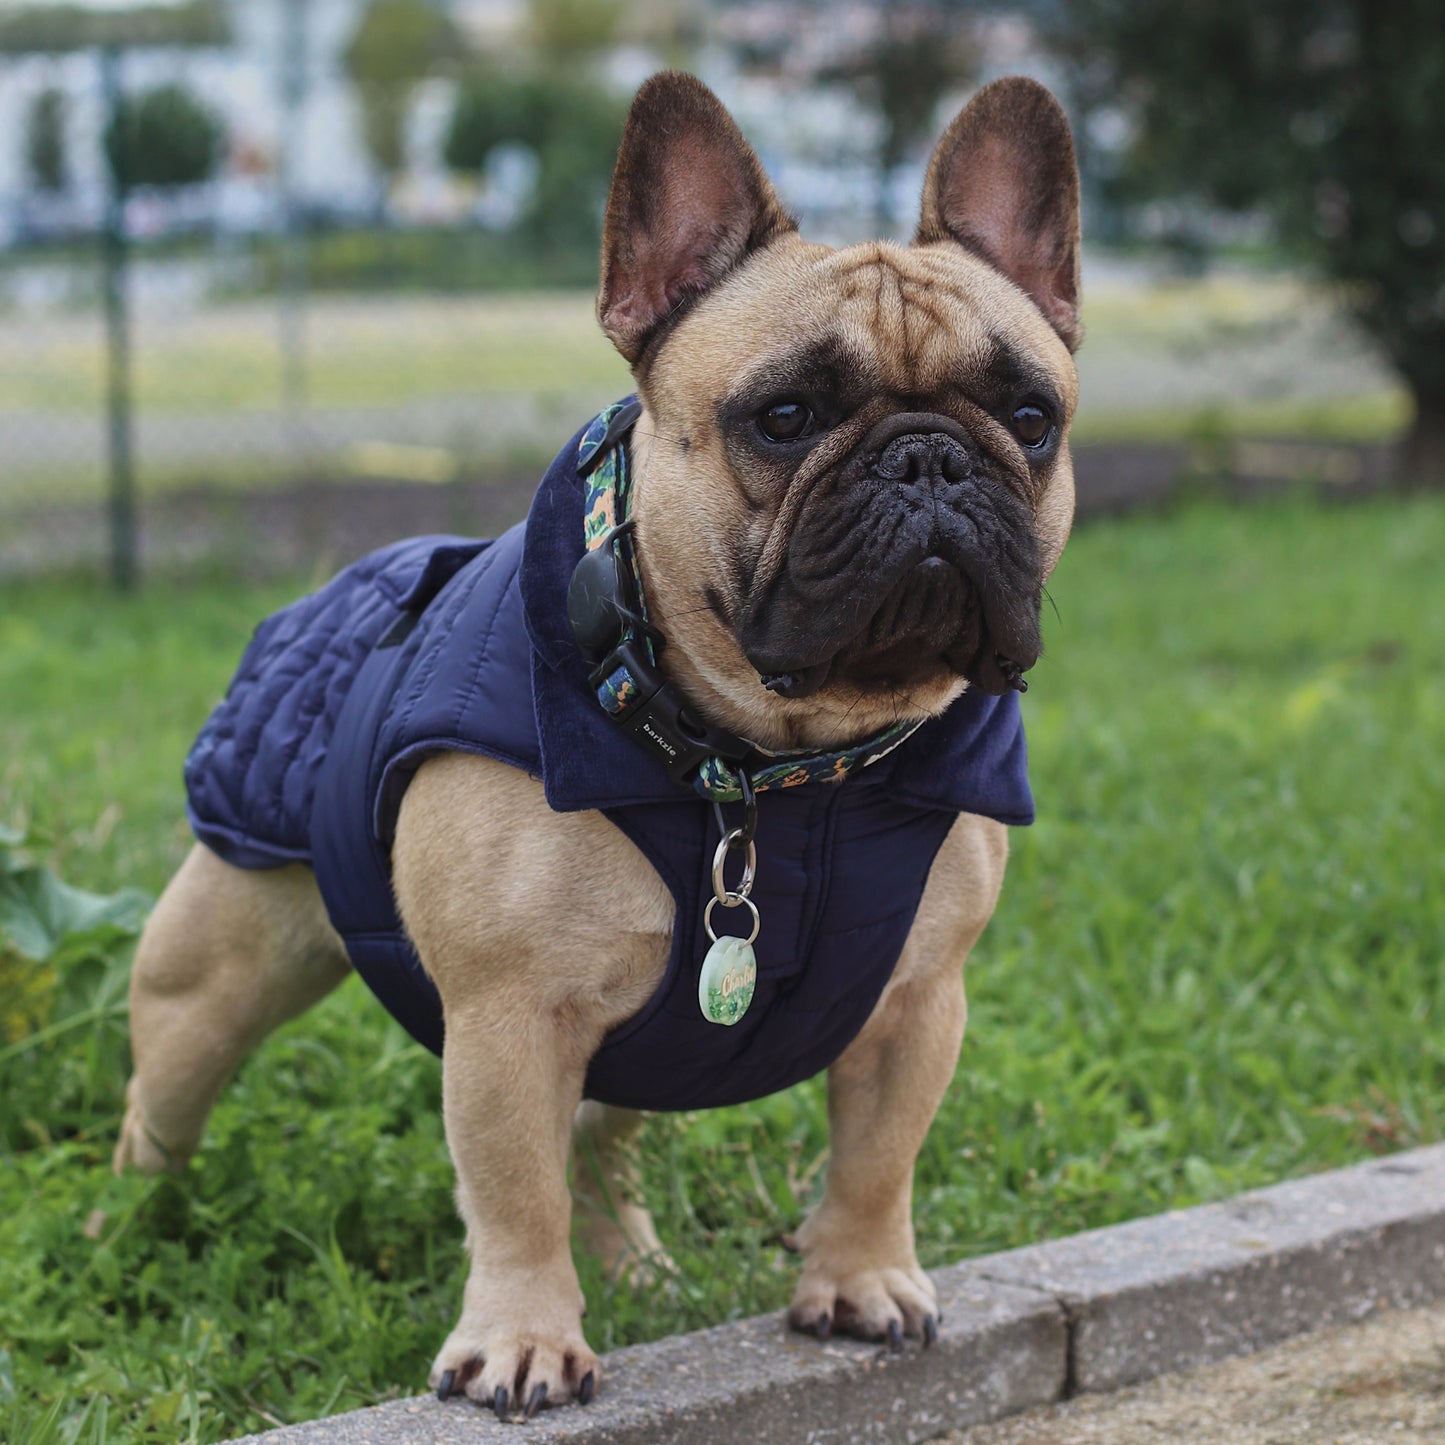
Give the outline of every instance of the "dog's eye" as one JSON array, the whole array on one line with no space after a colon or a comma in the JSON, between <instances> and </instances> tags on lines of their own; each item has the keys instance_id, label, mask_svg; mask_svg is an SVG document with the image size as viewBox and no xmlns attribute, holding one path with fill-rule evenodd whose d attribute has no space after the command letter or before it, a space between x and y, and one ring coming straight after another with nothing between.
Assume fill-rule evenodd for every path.
<instances>
[{"instance_id":1,"label":"dog's eye","mask_svg":"<svg viewBox=\"0 0 1445 1445\"><path fill-rule=\"evenodd\" d=\"M758 417L759 428L768 440L781 443L793 441L812 434L816 429L815 417L809 408L802 402L788 401L771 406Z\"/></svg>"},{"instance_id":2,"label":"dog's eye","mask_svg":"<svg viewBox=\"0 0 1445 1445\"><path fill-rule=\"evenodd\" d=\"M1040 406L1027 404L1014 409L1010 419L1012 430L1024 446L1035 449L1042 447L1048 440L1053 430L1051 418Z\"/></svg>"}]
</instances>

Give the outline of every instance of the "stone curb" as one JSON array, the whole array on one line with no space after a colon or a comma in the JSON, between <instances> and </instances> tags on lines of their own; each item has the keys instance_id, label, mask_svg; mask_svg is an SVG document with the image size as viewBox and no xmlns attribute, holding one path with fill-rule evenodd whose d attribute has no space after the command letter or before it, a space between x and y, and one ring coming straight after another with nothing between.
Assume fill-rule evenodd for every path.
<instances>
[{"instance_id":1,"label":"stone curb","mask_svg":"<svg viewBox=\"0 0 1445 1445\"><path fill-rule=\"evenodd\" d=\"M1104 1391L1238 1354L1332 1325L1356 1322L1380 1307L1419 1305L1445 1296L1445 1151L1444 1144L1238 1196L1227 1201L1128 1223L981 1259L975 1265L986 1278L1048 1292L1065 1310L1070 1321L1070 1392Z\"/></svg>"},{"instance_id":2,"label":"stone curb","mask_svg":"<svg viewBox=\"0 0 1445 1445\"><path fill-rule=\"evenodd\" d=\"M935 1272L944 1320L937 1346L925 1353L911 1342L901 1355L849 1341L818 1342L788 1332L780 1315L764 1316L614 1352L604 1359L605 1388L592 1407L546 1412L519 1432L474 1406L419 1397L244 1438L267 1445L480 1445L495 1441L597 1445L848 1445L907 1445L1084 1391L1106 1390L1243 1352L1327 1325L1357 1321L1380 1307L1417 1305L1445 1296L1445 1144L1240 1195L1233 1199L985 1257Z\"/></svg>"}]
</instances>

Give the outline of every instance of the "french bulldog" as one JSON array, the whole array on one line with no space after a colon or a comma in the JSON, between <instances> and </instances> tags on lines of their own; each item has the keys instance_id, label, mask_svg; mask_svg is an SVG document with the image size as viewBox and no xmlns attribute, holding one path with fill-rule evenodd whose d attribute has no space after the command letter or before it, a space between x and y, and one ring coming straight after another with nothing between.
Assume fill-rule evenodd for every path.
<instances>
[{"instance_id":1,"label":"french bulldog","mask_svg":"<svg viewBox=\"0 0 1445 1445\"><path fill-rule=\"evenodd\" d=\"M1026 796L1015 692L1040 654L1039 597L1070 533L1079 307L1078 181L1069 126L1055 98L1026 78L990 83L957 115L932 154L912 244L877 241L835 249L803 241L730 115L696 78L664 72L641 87L626 123L605 215L598 319L636 378L637 403L611 412L554 466L526 525L489 546L439 539L344 574L349 588L265 624L188 769L199 841L155 907L135 957L129 1009L135 1064L115 1167L183 1169L225 1079L262 1038L357 971L400 1013L375 975L374 935L339 901L379 849L380 889L362 909L395 910L386 957L440 1009L436 1034L403 1019L442 1053L445 1122L470 1261L460 1318L431 1367L430 1387L516 1417L595 1395L602 1371L586 1339L569 1237L575 1199L585 1244L617 1270L665 1258L629 1161L642 1111L749 1097L827 1066L831 1149L823 1193L794 1235L801 1268L788 1318L801 1331L930 1344L939 1332L935 1289L915 1256L910 1197L915 1158L955 1069L966 1019L963 963L993 912L1006 867L1008 822L1027 821L1027 805L988 791L1004 772ZM280 747L287 765L267 797L352 819L328 831L303 816L295 840L208 812L205 778L237 756L251 769ZM408 703L383 705L384 781L331 777L366 709L349 701L369 668ZM480 742L429 721L419 683L461 659L446 704L487 713ZM712 993L731 1013L709 1015L708 944L729 909L759 941L725 930L733 965ZM583 533L584 491L599 456L626 470L626 493L599 493L599 528ZM560 627L583 556L601 550L605 597L586 595ZM323 612L350 638L346 648L307 640ZM310 742L281 749L273 730L304 725Z\"/></svg>"}]
</instances>

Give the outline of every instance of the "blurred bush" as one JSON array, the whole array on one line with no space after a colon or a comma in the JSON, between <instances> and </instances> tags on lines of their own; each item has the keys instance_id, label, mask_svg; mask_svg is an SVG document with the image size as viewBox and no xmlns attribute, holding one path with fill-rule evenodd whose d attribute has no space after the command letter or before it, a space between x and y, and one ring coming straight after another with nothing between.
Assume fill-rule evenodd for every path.
<instances>
[{"instance_id":1,"label":"blurred bush","mask_svg":"<svg viewBox=\"0 0 1445 1445\"><path fill-rule=\"evenodd\" d=\"M121 100L105 135L105 153L112 174L122 191L142 186L165 188L198 183L213 176L220 157L224 136L219 118L187 88L173 82Z\"/></svg>"},{"instance_id":2,"label":"blurred bush","mask_svg":"<svg viewBox=\"0 0 1445 1445\"><path fill-rule=\"evenodd\" d=\"M58 192L65 187L68 171L65 128L66 114L66 98L63 90L50 86L35 97L29 112L26 139L26 159L28 173L37 188L46 192Z\"/></svg>"},{"instance_id":3,"label":"blurred bush","mask_svg":"<svg viewBox=\"0 0 1445 1445\"><path fill-rule=\"evenodd\" d=\"M486 233L472 227L313 231L308 239L307 282L312 292L383 292L390 291L473 292L596 285L598 267L594 234L592 245L538 251L524 235ZM279 249L270 241L257 246L262 270L248 290L272 291L282 266Z\"/></svg>"},{"instance_id":4,"label":"blurred bush","mask_svg":"<svg viewBox=\"0 0 1445 1445\"><path fill-rule=\"evenodd\" d=\"M541 67L511 75L489 67L472 72L460 86L443 153L448 166L461 173L481 174L496 147L506 144L524 145L537 157L537 181L518 228L533 244L549 254L585 253L594 267L602 213L627 103L578 75Z\"/></svg>"}]
</instances>

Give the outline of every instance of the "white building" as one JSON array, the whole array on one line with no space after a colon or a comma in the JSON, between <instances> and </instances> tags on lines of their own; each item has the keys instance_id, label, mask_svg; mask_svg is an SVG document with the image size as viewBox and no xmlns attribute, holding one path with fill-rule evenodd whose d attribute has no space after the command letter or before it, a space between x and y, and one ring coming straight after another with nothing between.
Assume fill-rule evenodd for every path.
<instances>
[{"instance_id":1,"label":"white building","mask_svg":"<svg viewBox=\"0 0 1445 1445\"><path fill-rule=\"evenodd\" d=\"M289 47L287 8L298 6L304 25L305 103L292 133L297 189L313 206L356 213L375 203L376 181L363 144L359 112L342 57L365 0L226 0L234 44L217 49L134 49L121 59L121 84L131 93L168 81L182 81L223 118L228 145L218 178L203 203L225 223L239 228L270 227L277 217L277 176L286 123L281 93ZM63 56L0 56L0 240L33 215L85 228L94 227L102 212L106 187L100 146L104 121L98 53L82 52ZM54 86L65 95L68 184L61 197L36 196L26 157L31 109L40 93Z\"/></svg>"},{"instance_id":2,"label":"white building","mask_svg":"<svg viewBox=\"0 0 1445 1445\"><path fill-rule=\"evenodd\" d=\"M882 198L875 165L881 121L845 80L827 78L844 61L863 56L881 33L882 11L865 0L629 0L618 44L590 62L598 78L626 93L661 66L685 64L715 88L759 150L786 201L819 239L843 241L872 230L885 207L900 235L911 227L922 177L922 155L899 168ZM123 84L132 92L169 80L182 80L223 117L229 144L218 180L192 195L133 200L130 220L140 233L181 221L216 222L231 231L271 229L280 218L278 172L285 140L292 143L295 191L310 210L357 220L375 215L383 195L364 145L360 111L343 57L367 0L226 0L234 44L221 50L131 50L123 60ZM0 57L0 245L31 230L94 229L106 196L99 144L103 121L97 56L88 53L56 57ZM416 87L409 122L410 175L390 201L404 215L418 221L457 219L477 199L446 176L438 159L451 107L452 81L439 78ZM69 185L60 197L39 196L27 175L26 151L31 106L51 86L66 94ZM1019 70L1050 79L1027 20L1015 10L965 13L983 77ZM527 44L528 0L440 0L479 54L515 54ZM298 16L304 25L305 103L291 126L281 96ZM940 127L968 92L963 85L939 105Z\"/></svg>"}]
</instances>

